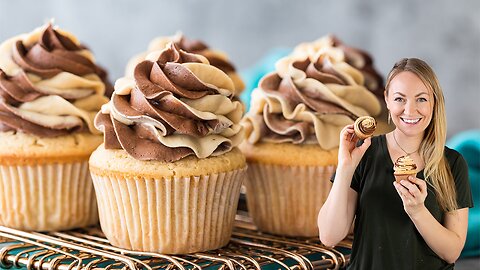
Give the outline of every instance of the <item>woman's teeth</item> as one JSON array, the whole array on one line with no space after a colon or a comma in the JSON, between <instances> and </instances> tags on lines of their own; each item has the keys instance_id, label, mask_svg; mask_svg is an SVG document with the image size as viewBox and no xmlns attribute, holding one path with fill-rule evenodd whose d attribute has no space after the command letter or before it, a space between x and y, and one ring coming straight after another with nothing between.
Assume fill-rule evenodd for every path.
<instances>
[{"instance_id":1,"label":"woman's teeth","mask_svg":"<svg viewBox=\"0 0 480 270\"><path fill-rule=\"evenodd\" d=\"M415 124L419 122L420 120L420 118L414 119L409 119L401 118L402 121L408 124Z\"/></svg>"}]
</instances>

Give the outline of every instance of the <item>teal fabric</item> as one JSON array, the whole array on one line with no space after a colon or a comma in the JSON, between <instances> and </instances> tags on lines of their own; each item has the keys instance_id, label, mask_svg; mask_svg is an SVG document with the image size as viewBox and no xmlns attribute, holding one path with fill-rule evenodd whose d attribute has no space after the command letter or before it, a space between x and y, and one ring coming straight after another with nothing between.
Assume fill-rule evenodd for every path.
<instances>
[{"instance_id":1,"label":"teal fabric","mask_svg":"<svg viewBox=\"0 0 480 270\"><path fill-rule=\"evenodd\" d=\"M263 76L275 70L275 65L276 61L290 53L292 49L290 48L279 47L271 50L255 64L249 68L240 72L243 79L245 83L245 88L244 92L240 96L241 99L247 107L247 112L250 105L251 92L257 87L259 82Z\"/></svg>"},{"instance_id":2,"label":"teal fabric","mask_svg":"<svg viewBox=\"0 0 480 270\"><path fill-rule=\"evenodd\" d=\"M462 154L468 165L469 175L470 181L474 204L474 207L469 209L469 222L466 243L461 255L463 257L476 256L480 256L480 129L461 132L447 141L447 146L456 150Z\"/></svg>"}]
</instances>

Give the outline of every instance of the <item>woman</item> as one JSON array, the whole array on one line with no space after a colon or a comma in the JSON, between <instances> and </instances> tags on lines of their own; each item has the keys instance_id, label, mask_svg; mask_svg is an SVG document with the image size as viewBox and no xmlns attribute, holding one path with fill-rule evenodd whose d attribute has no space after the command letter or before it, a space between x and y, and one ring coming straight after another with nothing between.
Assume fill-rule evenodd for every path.
<instances>
[{"instance_id":1,"label":"woman","mask_svg":"<svg viewBox=\"0 0 480 270\"><path fill-rule=\"evenodd\" d=\"M353 125L346 126L341 133L337 168L332 189L318 216L320 239L326 246L333 246L346 236L355 217L354 239L349 269L452 269L465 243L468 221L468 208L473 206L466 162L460 154L454 150L445 147L446 135L446 118L443 94L433 70L423 61L415 58L401 60L395 64L388 77L384 94L391 121L396 125L395 130L387 134L366 139L361 146L356 147L358 139L351 139L354 133ZM394 160L405 155L411 156L417 166L417 174L396 184L393 172Z\"/></svg>"}]
</instances>

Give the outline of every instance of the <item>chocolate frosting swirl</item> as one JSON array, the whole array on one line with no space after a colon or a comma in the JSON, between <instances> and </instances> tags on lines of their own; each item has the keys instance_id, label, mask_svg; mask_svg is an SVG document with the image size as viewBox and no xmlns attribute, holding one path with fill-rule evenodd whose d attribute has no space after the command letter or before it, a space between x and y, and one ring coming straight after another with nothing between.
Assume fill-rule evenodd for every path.
<instances>
[{"instance_id":1,"label":"chocolate frosting swirl","mask_svg":"<svg viewBox=\"0 0 480 270\"><path fill-rule=\"evenodd\" d=\"M318 144L324 149L331 149L338 146L338 136L341 130L345 125L353 123L354 119L362 115L376 115L380 113L381 109L379 101L365 86L364 78L361 72L338 57L338 52L333 50L325 50L314 55L301 55L295 54L279 60L276 65L276 71L265 76L260 82L258 88L253 91L251 109L247 114L243 123L246 128L247 139L251 144L260 141L277 143L312 144Z\"/></svg>"},{"instance_id":2,"label":"chocolate frosting swirl","mask_svg":"<svg viewBox=\"0 0 480 270\"><path fill-rule=\"evenodd\" d=\"M98 129L105 133L105 149L124 149L130 155L139 160L154 160L170 162L178 160L188 156L195 155L199 158L220 155L227 152L240 143L243 133L239 124L242 113L242 105L237 101L232 101L234 86L230 78L222 71L208 64L207 60L200 56L182 51L175 44L170 43L168 48L163 50L156 61L145 60L137 65L134 71L134 80L127 77L117 80L111 102L103 107L101 112L96 117L95 124Z\"/></svg>"},{"instance_id":3,"label":"chocolate frosting swirl","mask_svg":"<svg viewBox=\"0 0 480 270\"><path fill-rule=\"evenodd\" d=\"M206 44L199 40L188 39L182 34L178 34L170 37L163 37L157 38L150 42L149 48L146 52L132 58L127 66L127 70L126 75L128 76L133 75L134 67L140 62L145 59L152 60L156 60L153 58L157 58L157 54L165 48L169 42L173 42L177 48L183 51L204 56L212 66L214 66L218 68L228 75L233 81L235 86L235 95L238 96L245 87L243 82L238 75L234 66L224 54L218 51L215 51L209 48ZM153 52L158 52L151 58L146 56Z\"/></svg>"},{"instance_id":4,"label":"chocolate frosting swirl","mask_svg":"<svg viewBox=\"0 0 480 270\"><path fill-rule=\"evenodd\" d=\"M0 44L0 131L18 131L43 137L53 137L70 134L74 132L87 132L98 133L93 124L93 116L108 99L104 96L106 87L106 72L96 65L89 51L82 47L74 37L67 33L61 34L49 24L47 26L29 34L15 37Z\"/></svg>"}]
</instances>

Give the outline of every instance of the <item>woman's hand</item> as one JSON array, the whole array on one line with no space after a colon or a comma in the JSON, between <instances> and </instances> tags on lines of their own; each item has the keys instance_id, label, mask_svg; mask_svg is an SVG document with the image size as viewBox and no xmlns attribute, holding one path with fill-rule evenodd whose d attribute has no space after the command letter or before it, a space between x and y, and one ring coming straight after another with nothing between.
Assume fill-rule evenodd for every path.
<instances>
[{"instance_id":1,"label":"woman's hand","mask_svg":"<svg viewBox=\"0 0 480 270\"><path fill-rule=\"evenodd\" d=\"M411 217L425 208L424 202L427 196L427 185L425 181L417 178L413 176L409 176L407 180L403 180L399 182L401 183L394 182L394 185L398 193L402 200L404 207L406 213Z\"/></svg>"},{"instance_id":2,"label":"woman's hand","mask_svg":"<svg viewBox=\"0 0 480 270\"><path fill-rule=\"evenodd\" d=\"M358 147L355 146L359 140L357 136L355 136L353 123L344 127L340 134L340 138L338 159L339 167L346 166L355 169L358 165L361 159L372 142L370 137L364 140L362 145Z\"/></svg>"}]
</instances>

